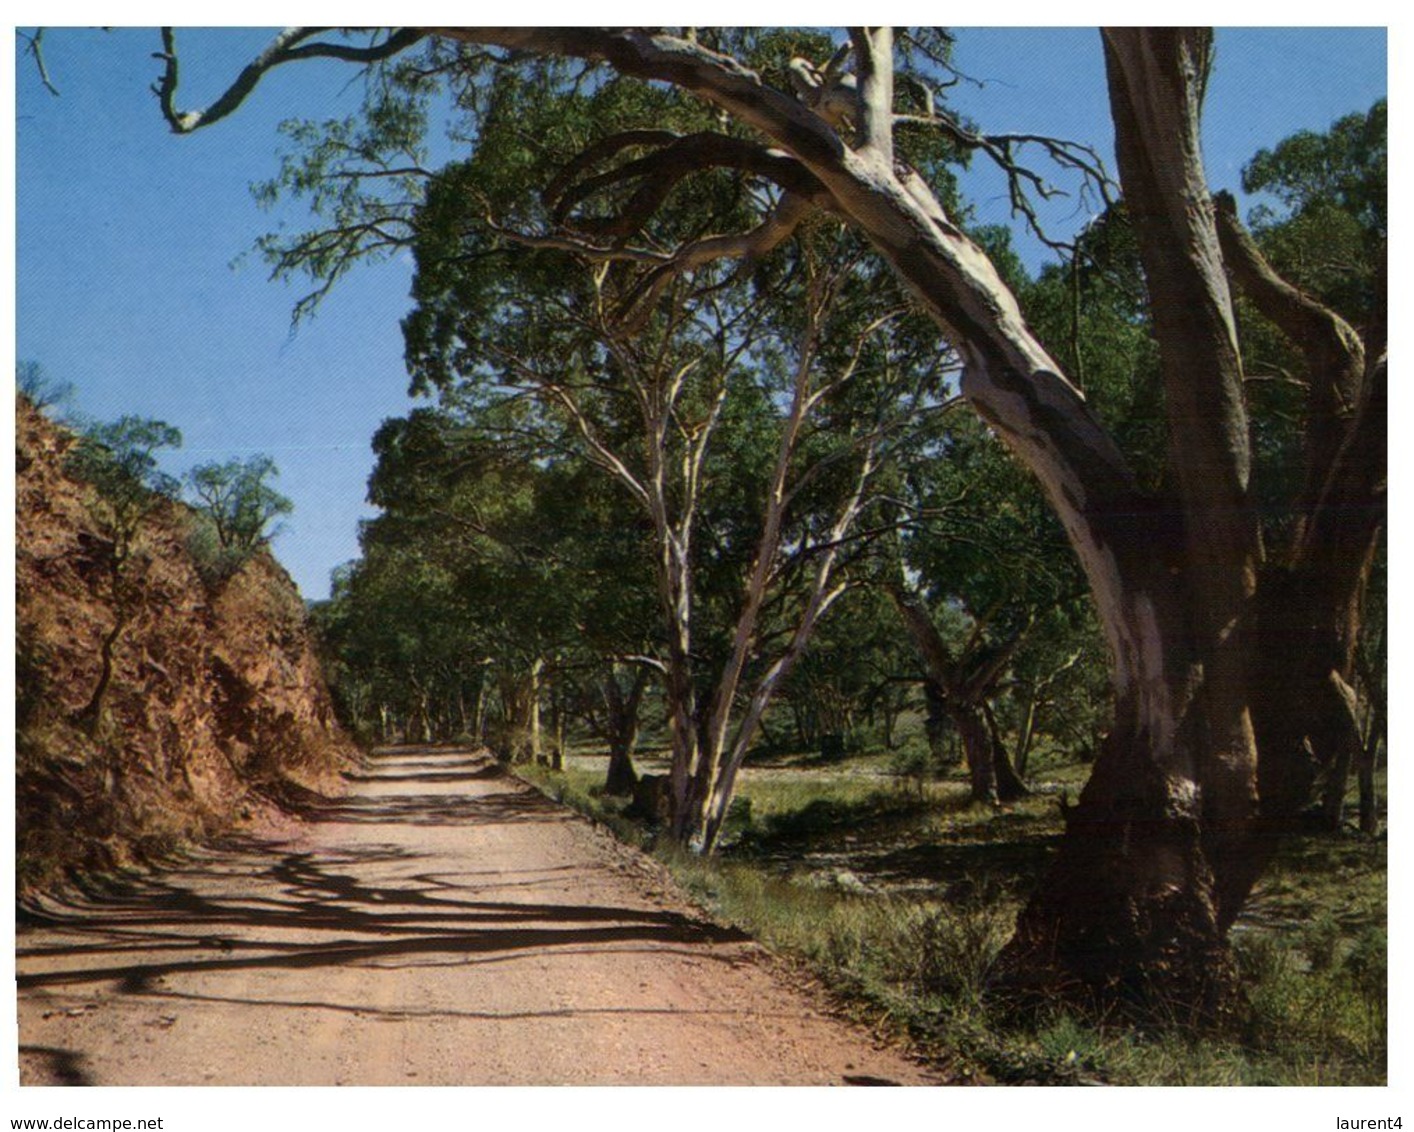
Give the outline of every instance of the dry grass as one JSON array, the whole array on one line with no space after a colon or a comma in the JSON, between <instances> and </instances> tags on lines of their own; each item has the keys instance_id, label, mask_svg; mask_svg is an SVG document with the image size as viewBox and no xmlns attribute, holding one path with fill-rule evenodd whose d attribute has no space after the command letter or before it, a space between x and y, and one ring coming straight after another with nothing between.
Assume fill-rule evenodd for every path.
<instances>
[{"instance_id":1,"label":"dry grass","mask_svg":"<svg viewBox=\"0 0 1414 1132\"><path fill-rule=\"evenodd\" d=\"M1042 767L1041 790L1000 810L971 805L961 778L919 783L888 775L885 755L820 765L804 762L747 769L722 852L710 859L659 849L681 884L717 916L751 933L774 950L801 959L862 1012L907 1028L955 1072L1004 1083L1233 1084L1383 1084L1386 1080L1386 857L1384 841L1323 836L1292 843L1273 864L1234 935L1251 1008L1240 1030L1220 1037L1174 1029L1151 1033L1063 1014L1017 1028L994 1011L987 992L989 970L1060 831L1058 798L1081 787L1088 769L1078 764ZM538 769L528 775L550 793L646 845L653 837L621 815L622 803L602 796L603 759L579 757L561 775Z\"/></svg>"}]
</instances>

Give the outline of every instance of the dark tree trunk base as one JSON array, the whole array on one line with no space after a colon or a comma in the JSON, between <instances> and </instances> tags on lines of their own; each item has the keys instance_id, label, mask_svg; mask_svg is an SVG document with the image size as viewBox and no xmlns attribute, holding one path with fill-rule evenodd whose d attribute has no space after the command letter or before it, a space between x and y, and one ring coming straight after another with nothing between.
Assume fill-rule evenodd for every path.
<instances>
[{"instance_id":1,"label":"dark tree trunk base","mask_svg":"<svg viewBox=\"0 0 1414 1132\"><path fill-rule=\"evenodd\" d=\"M1198 822L1174 809L1162 777L1155 772L1149 782L1136 782L1098 768L1079 804L1066 811L1066 832L1049 873L1019 917L1016 932L999 959L992 989L999 1003L1020 1014L1036 1014L1064 1005L1099 1018L1208 1028L1230 1018L1240 1002L1236 967L1215 907L1213 874L1204 855Z\"/></svg>"},{"instance_id":2,"label":"dark tree trunk base","mask_svg":"<svg viewBox=\"0 0 1414 1132\"><path fill-rule=\"evenodd\" d=\"M630 755L626 752L611 748L604 791L611 796L633 796L639 779Z\"/></svg>"}]
</instances>

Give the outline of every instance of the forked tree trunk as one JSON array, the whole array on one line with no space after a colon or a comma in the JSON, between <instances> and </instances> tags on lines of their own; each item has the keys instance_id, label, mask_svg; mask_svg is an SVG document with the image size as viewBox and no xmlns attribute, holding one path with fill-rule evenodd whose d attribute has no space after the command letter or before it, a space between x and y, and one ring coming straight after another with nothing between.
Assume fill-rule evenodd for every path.
<instances>
[{"instance_id":1,"label":"forked tree trunk","mask_svg":"<svg viewBox=\"0 0 1414 1132\"><path fill-rule=\"evenodd\" d=\"M959 735L969 773L972 802L987 804L1014 800L1028 793L1008 760L987 704L1022 639L1017 637L999 649L985 650L978 633L959 657L954 655L938 630L921 597L911 592L901 583L890 587L891 597L927 673L925 688L930 714L939 713Z\"/></svg>"},{"instance_id":2,"label":"forked tree trunk","mask_svg":"<svg viewBox=\"0 0 1414 1132\"><path fill-rule=\"evenodd\" d=\"M637 741L639 729L639 713L648 681L646 669L640 667L636 670L627 694L619 686L616 673L612 668L605 677L603 688L606 708L609 754L605 791L612 796L631 796L639 779L632 760L632 753Z\"/></svg>"},{"instance_id":3,"label":"forked tree trunk","mask_svg":"<svg viewBox=\"0 0 1414 1132\"><path fill-rule=\"evenodd\" d=\"M993 712L989 704L985 701L979 706L985 719L992 752L993 776L996 783L998 800L1002 802L1015 801L1028 795L1029 791L1009 757Z\"/></svg>"}]
</instances>

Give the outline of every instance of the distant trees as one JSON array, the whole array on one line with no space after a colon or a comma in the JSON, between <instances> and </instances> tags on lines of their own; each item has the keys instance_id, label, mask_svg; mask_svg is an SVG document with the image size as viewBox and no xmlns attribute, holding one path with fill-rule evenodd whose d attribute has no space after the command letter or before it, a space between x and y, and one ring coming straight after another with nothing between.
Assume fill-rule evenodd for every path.
<instances>
[{"instance_id":1,"label":"distant trees","mask_svg":"<svg viewBox=\"0 0 1414 1132\"><path fill-rule=\"evenodd\" d=\"M480 414L447 409L418 409L407 418L387 421L374 439L378 459L370 484L370 498L382 511L361 530L362 558L339 573L332 599L316 613L341 675L335 685L359 729L386 739L396 733L412 739L467 737L489 743L510 761L536 760L551 750L559 720L571 713L599 718L584 702L610 673L633 662L619 660L648 652L654 606L644 532L608 507L602 476L564 455L533 462L495 439ZM542 727L542 705L552 705L550 727Z\"/></svg>"}]
</instances>

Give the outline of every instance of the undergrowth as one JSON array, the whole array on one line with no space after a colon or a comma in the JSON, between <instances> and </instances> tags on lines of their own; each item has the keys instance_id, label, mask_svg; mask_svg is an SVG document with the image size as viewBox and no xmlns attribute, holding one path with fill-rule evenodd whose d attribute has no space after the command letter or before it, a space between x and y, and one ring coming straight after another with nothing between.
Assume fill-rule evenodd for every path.
<instances>
[{"instance_id":1,"label":"undergrowth","mask_svg":"<svg viewBox=\"0 0 1414 1132\"><path fill-rule=\"evenodd\" d=\"M1061 825L1055 794L1080 784L1085 767L1057 768L1049 788L1002 812L969 804L963 783L925 784L850 773L848 767L746 775L727 845L710 859L666 847L624 813L626 802L602 794L602 761L572 762L562 774L534 767L525 773L540 789L608 826L622 839L654 851L694 900L779 953L802 962L832 988L847 1010L904 1032L957 1078L1004 1083L1162 1085L1381 1085L1387 1081L1385 844L1358 838L1323 837L1295 842L1277 856L1233 934L1249 1008L1233 1031L1217 1035L1176 1027L1148 1030L1060 1012L1019 1025L988 997L989 976L1027 892L1033 887Z\"/></svg>"}]
</instances>

